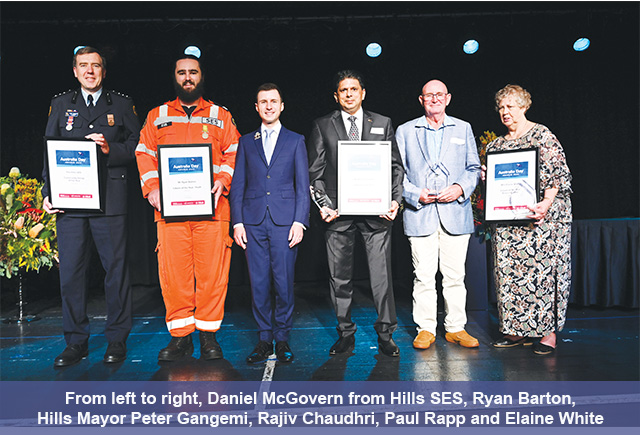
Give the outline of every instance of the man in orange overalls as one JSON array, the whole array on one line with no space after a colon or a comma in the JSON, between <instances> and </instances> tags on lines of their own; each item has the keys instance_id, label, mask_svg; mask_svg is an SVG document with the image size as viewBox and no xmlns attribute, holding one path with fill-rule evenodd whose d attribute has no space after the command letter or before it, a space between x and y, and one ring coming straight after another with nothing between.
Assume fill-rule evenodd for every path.
<instances>
[{"instance_id":1,"label":"man in orange overalls","mask_svg":"<svg viewBox=\"0 0 640 435\"><path fill-rule=\"evenodd\" d=\"M231 255L232 240L229 235L230 206L227 197L232 180L239 134L229 110L202 98L204 77L199 57L185 54L176 61L174 71L177 98L151 110L142 129L136 157L141 179L143 194L155 209L158 239L157 249L160 281L166 309L166 323L172 338L167 347L161 350L158 357L159 361L174 361L193 353L192 331L200 330L201 358L208 360L223 358L222 350L215 337L215 332L220 328L223 317ZM162 219L158 169L157 146L164 144L200 144L211 144L212 152L211 159L214 183L212 191L215 204L215 216L210 218L168 220Z\"/></svg>"}]
</instances>

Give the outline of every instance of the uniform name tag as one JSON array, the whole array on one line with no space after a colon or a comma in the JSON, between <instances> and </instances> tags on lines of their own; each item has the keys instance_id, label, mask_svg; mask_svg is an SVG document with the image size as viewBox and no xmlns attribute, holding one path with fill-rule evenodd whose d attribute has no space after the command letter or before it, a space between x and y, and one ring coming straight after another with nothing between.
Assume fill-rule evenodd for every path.
<instances>
[{"instance_id":1,"label":"uniform name tag","mask_svg":"<svg viewBox=\"0 0 640 435\"><path fill-rule=\"evenodd\" d=\"M202 121L203 124L207 124L215 126L219 128L223 128L223 121L219 119L215 118L208 117L204 117L203 116Z\"/></svg>"},{"instance_id":2,"label":"uniform name tag","mask_svg":"<svg viewBox=\"0 0 640 435\"><path fill-rule=\"evenodd\" d=\"M159 124L158 124L157 128L158 130L162 128L167 127L172 125L172 122L170 121L166 122L163 123Z\"/></svg>"}]
</instances>

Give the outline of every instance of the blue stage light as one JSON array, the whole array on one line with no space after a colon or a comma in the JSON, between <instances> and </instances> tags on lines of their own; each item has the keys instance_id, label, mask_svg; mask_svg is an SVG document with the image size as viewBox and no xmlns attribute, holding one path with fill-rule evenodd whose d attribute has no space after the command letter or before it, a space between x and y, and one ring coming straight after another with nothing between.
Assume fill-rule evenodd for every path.
<instances>
[{"instance_id":1,"label":"blue stage light","mask_svg":"<svg viewBox=\"0 0 640 435\"><path fill-rule=\"evenodd\" d=\"M74 55L81 49L87 47L83 45L78 45L80 46L75 47L74 51Z\"/></svg>"},{"instance_id":2,"label":"blue stage light","mask_svg":"<svg viewBox=\"0 0 640 435\"><path fill-rule=\"evenodd\" d=\"M479 48L479 44L477 40L470 39L465 42L463 46L463 51L467 54L473 54L477 52Z\"/></svg>"},{"instance_id":3,"label":"blue stage light","mask_svg":"<svg viewBox=\"0 0 640 435\"><path fill-rule=\"evenodd\" d=\"M369 44L366 48L366 52L368 56L373 58L377 57L381 54L382 50L382 48L380 44L374 42Z\"/></svg>"},{"instance_id":4,"label":"blue stage light","mask_svg":"<svg viewBox=\"0 0 640 435\"><path fill-rule=\"evenodd\" d=\"M590 46L590 40L587 38L579 38L574 42L573 47L574 50L579 52L584 51Z\"/></svg>"},{"instance_id":5,"label":"blue stage light","mask_svg":"<svg viewBox=\"0 0 640 435\"><path fill-rule=\"evenodd\" d=\"M194 46L189 46L184 50L184 54L194 56L199 59L201 55L201 51L198 47Z\"/></svg>"}]
</instances>

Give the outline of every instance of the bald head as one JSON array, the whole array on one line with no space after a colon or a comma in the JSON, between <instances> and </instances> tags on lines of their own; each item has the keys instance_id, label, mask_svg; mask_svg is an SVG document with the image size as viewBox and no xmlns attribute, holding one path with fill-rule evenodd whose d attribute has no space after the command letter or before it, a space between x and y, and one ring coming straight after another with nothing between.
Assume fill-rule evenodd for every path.
<instances>
[{"instance_id":1,"label":"bald head","mask_svg":"<svg viewBox=\"0 0 640 435\"><path fill-rule=\"evenodd\" d=\"M435 79L429 81L424 85L422 89L422 93L423 95L430 92L442 92L446 94L448 93L448 90L446 86L442 81ZM434 90L437 89L437 91ZM429 90L426 89L431 89Z\"/></svg>"},{"instance_id":2,"label":"bald head","mask_svg":"<svg viewBox=\"0 0 640 435\"><path fill-rule=\"evenodd\" d=\"M448 92L446 85L442 81L433 79L427 82L422 89L422 93L419 97L420 104L421 104L425 111L425 117L438 123L441 122L445 115L445 110L451 100L451 96Z\"/></svg>"}]
</instances>

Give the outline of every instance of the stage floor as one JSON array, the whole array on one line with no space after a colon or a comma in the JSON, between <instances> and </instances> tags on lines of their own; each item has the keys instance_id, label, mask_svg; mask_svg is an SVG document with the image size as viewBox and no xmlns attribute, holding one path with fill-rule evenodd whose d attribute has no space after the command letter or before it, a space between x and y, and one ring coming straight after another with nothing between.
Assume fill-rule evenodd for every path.
<instances>
[{"instance_id":1,"label":"stage floor","mask_svg":"<svg viewBox=\"0 0 640 435\"><path fill-rule=\"evenodd\" d=\"M185 380L189 381L236 380L259 381L263 379L298 381L365 381L505 381L636 381L640 379L639 319L638 310L569 308L566 328L559 335L559 346L554 354L547 356L534 355L530 348L494 349L489 344L499 336L495 309L468 312L467 331L479 339L480 348L468 349L446 342L443 329L439 328L436 343L428 350L418 351L411 348L416 329L412 321L410 292L401 292L396 296L399 327L393 336L401 351L400 358L390 358L378 353L375 332L372 327L376 315L365 281L357 286L353 317L358 326L354 353L329 357L328 350L337 338L335 316L330 302L326 283L296 283L296 306L290 344L295 356L293 364L283 364L273 361L257 365L248 365L245 359L257 342L255 324L250 309L250 290L245 286L229 287L225 319L217 337L224 351L224 360L204 361L199 359L199 344L196 333L194 356L174 363L158 363L157 354L170 340L164 321L164 307L159 288L134 287L134 326L127 343L128 353L126 361L116 364L104 364L102 360L108 342L102 333L105 321L103 295L95 293L90 297L89 310L93 335L89 343L89 356L76 365L55 369L52 361L65 347L58 290L52 288L48 296L28 305L29 312L40 316L41 320L21 325L1 323L0 329L0 381L64 380L69 381L102 381ZM15 315L15 306L3 303L2 319Z\"/></svg>"}]
</instances>

